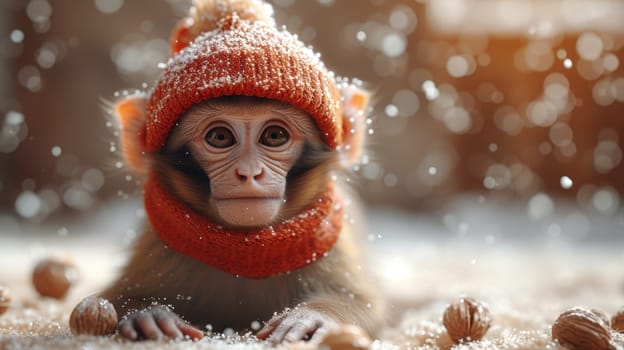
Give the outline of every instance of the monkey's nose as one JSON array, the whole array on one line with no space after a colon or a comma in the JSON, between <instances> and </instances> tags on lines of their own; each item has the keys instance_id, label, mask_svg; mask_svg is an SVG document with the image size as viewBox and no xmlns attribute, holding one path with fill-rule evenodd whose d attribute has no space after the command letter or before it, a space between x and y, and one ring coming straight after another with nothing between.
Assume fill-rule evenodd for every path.
<instances>
[{"instance_id":1,"label":"monkey's nose","mask_svg":"<svg viewBox=\"0 0 624 350\"><path fill-rule=\"evenodd\" d=\"M252 179L257 182L261 180L264 176L264 171L262 167L261 167L257 169L251 169L247 171L240 169L236 169L236 174L238 178L241 182L246 182L252 180Z\"/></svg>"}]
</instances>

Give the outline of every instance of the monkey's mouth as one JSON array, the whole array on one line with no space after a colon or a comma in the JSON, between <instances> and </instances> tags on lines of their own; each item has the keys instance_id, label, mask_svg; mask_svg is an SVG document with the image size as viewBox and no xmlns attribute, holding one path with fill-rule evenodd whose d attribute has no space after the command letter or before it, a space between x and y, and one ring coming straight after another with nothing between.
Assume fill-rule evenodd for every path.
<instances>
[{"instance_id":1,"label":"monkey's mouth","mask_svg":"<svg viewBox=\"0 0 624 350\"><path fill-rule=\"evenodd\" d=\"M225 223L235 227L256 227L269 225L279 213L281 207L282 199L278 197L241 197L237 198L216 199L214 203L218 213Z\"/></svg>"}]
</instances>

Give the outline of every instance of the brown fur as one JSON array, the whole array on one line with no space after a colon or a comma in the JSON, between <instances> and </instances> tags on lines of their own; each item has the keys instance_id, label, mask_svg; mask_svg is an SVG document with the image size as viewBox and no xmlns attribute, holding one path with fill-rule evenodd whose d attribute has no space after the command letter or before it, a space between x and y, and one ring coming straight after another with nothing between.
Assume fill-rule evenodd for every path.
<instances>
[{"instance_id":1,"label":"brown fur","mask_svg":"<svg viewBox=\"0 0 624 350\"><path fill-rule=\"evenodd\" d=\"M379 328L383 313L382 303L372 290L372 285L358 268L357 257L347 228L342 232L339 241L327 256L303 268L285 274L264 279L249 279L228 274L166 248L148 224L119 279L101 295L113 302L121 314L148 306L154 303L171 306L176 313L201 328L209 324L217 331L228 327L237 330L248 330L253 321L266 322L276 312L305 303L314 309L325 312L340 322L354 323L374 334Z\"/></svg>"}]
</instances>

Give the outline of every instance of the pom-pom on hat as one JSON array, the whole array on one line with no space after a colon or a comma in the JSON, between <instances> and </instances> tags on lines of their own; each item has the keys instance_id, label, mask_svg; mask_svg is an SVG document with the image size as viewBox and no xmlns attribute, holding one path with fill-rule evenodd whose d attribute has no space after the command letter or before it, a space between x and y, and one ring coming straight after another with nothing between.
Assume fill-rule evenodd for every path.
<instances>
[{"instance_id":1,"label":"pom-pom on hat","mask_svg":"<svg viewBox=\"0 0 624 350\"><path fill-rule=\"evenodd\" d=\"M343 118L341 98L333 73L327 70L317 54L286 30L278 30L275 25L272 7L260 0L195 0L189 16L181 21L173 31L171 41L172 55L149 98L146 109L145 147L147 151L158 151L165 143L169 132L183 113L193 105L208 99L232 95L241 95L268 98L285 102L306 112L314 119L328 145L333 148L339 148L349 129L347 118Z\"/></svg>"}]
</instances>

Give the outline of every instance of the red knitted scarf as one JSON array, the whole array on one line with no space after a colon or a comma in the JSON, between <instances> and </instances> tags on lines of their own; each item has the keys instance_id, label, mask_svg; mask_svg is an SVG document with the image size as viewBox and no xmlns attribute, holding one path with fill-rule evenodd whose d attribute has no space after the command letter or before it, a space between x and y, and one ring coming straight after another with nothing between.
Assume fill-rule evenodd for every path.
<instances>
[{"instance_id":1,"label":"red knitted scarf","mask_svg":"<svg viewBox=\"0 0 624 350\"><path fill-rule=\"evenodd\" d=\"M335 243L341 230L343 214L342 201L335 191L333 183L306 209L301 213L276 225L245 232L228 230L210 221L179 202L163 187L156 175L152 174L145 187L144 203L150 222L164 243L171 249L204 263L232 274L250 278L263 278L290 271L304 266L323 256Z\"/></svg>"}]
</instances>

